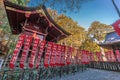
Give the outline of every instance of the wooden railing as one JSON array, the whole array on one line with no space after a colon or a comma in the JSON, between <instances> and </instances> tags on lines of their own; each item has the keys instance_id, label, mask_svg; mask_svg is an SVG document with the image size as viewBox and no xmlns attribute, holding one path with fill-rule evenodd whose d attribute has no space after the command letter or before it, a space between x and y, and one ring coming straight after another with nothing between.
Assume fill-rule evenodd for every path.
<instances>
[{"instance_id":1,"label":"wooden railing","mask_svg":"<svg viewBox=\"0 0 120 80\"><path fill-rule=\"evenodd\" d=\"M59 44L53 42L49 42L38 39L40 38L35 38L31 36L23 34L21 34L18 40L15 48L12 55L9 56L7 61L4 67L3 66L0 72L0 80L37 80L46 79L44 80L57 76L61 77L63 75L71 74L75 74L75 72L82 71L86 70L88 64L82 64L78 58L72 58L72 51L74 51L72 47L67 46Z\"/></svg>"},{"instance_id":2,"label":"wooden railing","mask_svg":"<svg viewBox=\"0 0 120 80\"><path fill-rule=\"evenodd\" d=\"M94 61L90 63L89 67L92 68L99 69L112 71L116 71L120 72L120 62L96 62Z\"/></svg>"}]
</instances>

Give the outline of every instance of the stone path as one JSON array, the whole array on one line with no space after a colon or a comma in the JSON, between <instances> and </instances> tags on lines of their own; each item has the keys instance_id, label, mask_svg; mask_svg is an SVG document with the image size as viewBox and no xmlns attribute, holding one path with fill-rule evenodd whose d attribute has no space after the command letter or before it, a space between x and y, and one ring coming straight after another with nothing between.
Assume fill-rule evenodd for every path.
<instances>
[{"instance_id":1,"label":"stone path","mask_svg":"<svg viewBox=\"0 0 120 80\"><path fill-rule=\"evenodd\" d=\"M74 74L76 75L72 74L64 76L60 77L62 78L58 77L51 80L120 80L120 72L107 71L94 69L89 69L83 72L78 72Z\"/></svg>"}]
</instances>

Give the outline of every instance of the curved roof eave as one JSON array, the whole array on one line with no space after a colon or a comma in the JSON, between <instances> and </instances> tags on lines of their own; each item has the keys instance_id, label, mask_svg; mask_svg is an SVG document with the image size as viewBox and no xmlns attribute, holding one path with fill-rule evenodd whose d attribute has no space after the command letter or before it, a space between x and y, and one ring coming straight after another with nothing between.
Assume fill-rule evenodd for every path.
<instances>
[{"instance_id":1,"label":"curved roof eave","mask_svg":"<svg viewBox=\"0 0 120 80\"><path fill-rule=\"evenodd\" d=\"M25 11L29 11L39 13L35 11L42 9L44 12L46 16L49 20L54 26L55 27L59 29L58 32L60 29L61 34L62 33L65 35L66 35L66 37L70 35L72 35L66 31L57 24L55 22L51 17L47 11L45 6L43 5L42 5L35 7L24 7L13 3L7 0L4 0L4 5L7 6L20 10ZM61 32L61 31L62 31L62 32Z\"/></svg>"}]
</instances>

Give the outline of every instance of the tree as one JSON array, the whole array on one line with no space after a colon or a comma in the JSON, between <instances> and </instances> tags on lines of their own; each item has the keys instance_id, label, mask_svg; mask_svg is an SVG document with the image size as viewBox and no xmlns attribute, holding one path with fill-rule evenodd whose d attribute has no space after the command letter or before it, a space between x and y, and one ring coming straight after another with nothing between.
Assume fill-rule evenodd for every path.
<instances>
[{"instance_id":1,"label":"tree","mask_svg":"<svg viewBox=\"0 0 120 80\"><path fill-rule=\"evenodd\" d=\"M91 38L87 37L85 41L84 41L80 47L80 50L87 50L91 52L99 52L100 50L100 48L97 43L92 41Z\"/></svg>"},{"instance_id":2,"label":"tree","mask_svg":"<svg viewBox=\"0 0 120 80\"><path fill-rule=\"evenodd\" d=\"M8 22L7 17L5 13L6 13L4 8L3 1L1 1L0 4L1 4L0 7L0 43L1 45L0 46L4 46L10 50L6 51L6 53L12 53L13 49L15 46L16 42L14 41L19 37L16 35L12 35L11 32L10 27ZM13 46L10 45L15 45ZM1 48L0 50L2 50Z\"/></svg>"},{"instance_id":3,"label":"tree","mask_svg":"<svg viewBox=\"0 0 120 80\"><path fill-rule=\"evenodd\" d=\"M60 41L59 42L59 43L63 43L69 46L75 47L78 48L81 46L82 42L84 42L86 36L86 32L84 28L78 25L78 23L74 21L69 17L68 17L63 14L61 14L59 15L56 10L51 10L53 9L48 8L48 11L51 16L55 21L58 25L71 34L71 35L64 39Z\"/></svg>"},{"instance_id":4,"label":"tree","mask_svg":"<svg viewBox=\"0 0 120 80\"><path fill-rule=\"evenodd\" d=\"M84 49L86 49L92 52L99 52L100 51L100 47L98 45L99 43L104 41L106 34L112 31L113 31L112 27L108 25L100 23L101 22L95 21L94 21L89 28L87 32L87 36L85 42L83 42L82 46L79 48Z\"/></svg>"},{"instance_id":5,"label":"tree","mask_svg":"<svg viewBox=\"0 0 120 80\"><path fill-rule=\"evenodd\" d=\"M59 42L64 43L67 45L75 47L80 47L82 42L83 40L84 42L85 37L85 33L86 33L84 28L78 25L77 22L73 21L72 19L68 17L63 14L62 14L57 18L56 23L60 25L60 26L71 34L69 37L64 39Z\"/></svg>"},{"instance_id":6,"label":"tree","mask_svg":"<svg viewBox=\"0 0 120 80\"><path fill-rule=\"evenodd\" d=\"M97 21L94 21L91 25L88 30L88 36L99 42L102 42L104 39L106 35L106 33L108 33L112 31L113 31L112 26L111 26L104 24L101 23Z\"/></svg>"}]
</instances>

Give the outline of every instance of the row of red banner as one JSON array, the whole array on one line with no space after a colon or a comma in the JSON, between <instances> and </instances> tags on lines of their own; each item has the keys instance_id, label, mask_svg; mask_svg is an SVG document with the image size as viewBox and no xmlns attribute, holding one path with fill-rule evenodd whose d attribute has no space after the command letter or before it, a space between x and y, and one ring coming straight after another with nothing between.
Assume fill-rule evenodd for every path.
<instances>
[{"instance_id":1,"label":"row of red banner","mask_svg":"<svg viewBox=\"0 0 120 80\"><path fill-rule=\"evenodd\" d=\"M81 50L79 51L78 49L78 54L80 54L76 56L79 57L80 62L84 64L87 64L91 61L99 61L103 62L101 61L114 62L120 62L120 50L114 50L116 51L110 50L109 50L105 52L101 53L103 52L98 52L94 53L90 52L87 50ZM105 58L105 59L104 60L104 58Z\"/></svg>"},{"instance_id":2,"label":"row of red banner","mask_svg":"<svg viewBox=\"0 0 120 80\"><path fill-rule=\"evenodd\" d=\"M106 51L104 56L102 53L103 52L99 52L93 53L87 50L77 50L71 47L63 45L57 44L53 42L50 42L42 41L38 38L37 38L23 34L22 33L19 37L19 39L16 45L16 47L14 51L13 50L13 55L10 61L9 66L12 69L14 69L16 61L19 59L20 59L20 68L25 68L25 65L28 64L29 68L35 68L33 67L39 68L40 64L40 63L42 59L43 58L44 62L44 67L48 67L51 66L49 67L62 66L69 65L74 63L75 64L89 64L91 60L92 61L104 61L103 57L107 58L106 59L106 61L111 62L115 62L117 60L119 63L120 61L120 54L119 50L115 50L115 54L112 50ZM22 54L21 57L18 57L19 54ZM75 54L74 56L71 54ZM44 56L44 59L43 57Z\"/></svg>"},{"instance_id":3,"label":"row of red banner","mask_svg":"<svg viewBox=\"0 0 120 80\"><path fill-rule=\"evenodd\" d=\"M22 33L19 37L19 39L16 45L16 47L13 53L13 55L10 61L9 66L12 69L14 69L16 61L19 59L20 61L20 68L25 68L25 65L28 64L29 68L33 68L34 67L39 68L40 64L40 63L42 56L43 55L45 54L44 62L44 66L46 67L51 66L51 67L58 66L63 66L65 65L65 61L68 66L71 62L69 61L71 61L71 57L72 49L71 47L68 47L67 57L65 59L66 47L68 46L60 45L52 42L48 42L46 45L46 41L42 41L38 38L34 38L34 37L23 34ZM19 54L22 54L21 57L18 57ZM28 56L29 55L31 56Z\"/></svg>"}]
</instances>

